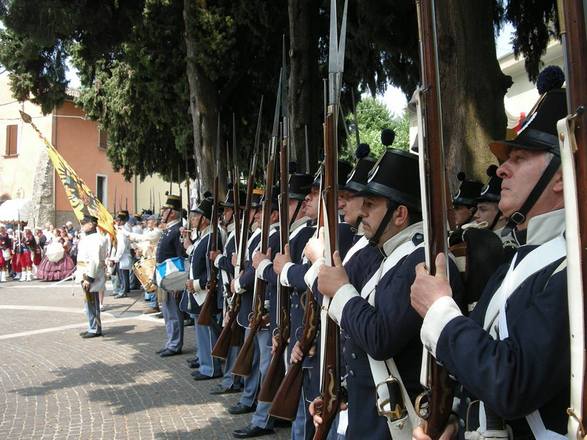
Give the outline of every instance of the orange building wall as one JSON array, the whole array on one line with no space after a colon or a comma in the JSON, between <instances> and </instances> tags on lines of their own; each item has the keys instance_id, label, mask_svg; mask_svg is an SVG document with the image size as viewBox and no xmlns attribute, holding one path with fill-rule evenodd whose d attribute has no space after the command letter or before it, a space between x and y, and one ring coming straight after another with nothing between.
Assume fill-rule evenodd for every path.
<instances>
[{"instance_id":1,"label":"orange building wall","mask_svg":"<svg viewBox=\"0 0 587 440\"><path fill-rule=\"evenodd\" d=\"M86 183L92 191L96 192L96 174L107 175L107 207L112 213L114 205L114 194L116 189L116 204L117 210L124 209L128 199L128 210L132 213L134 209L133 183L125 181L122 175L114 172L104 149L99 148L99 132L97 122L81 119L84 115L83 111L70 101L66 101L61 107L57 109L52 141L54 145L76 172ZM70 205L58 176L56 174L55 192L56 221L59 225L61 219L67 212L72 213ZM66 116L75 116L70 119ZM120 205L122 199L122 208Z\"/></svg>"}]
</instances>

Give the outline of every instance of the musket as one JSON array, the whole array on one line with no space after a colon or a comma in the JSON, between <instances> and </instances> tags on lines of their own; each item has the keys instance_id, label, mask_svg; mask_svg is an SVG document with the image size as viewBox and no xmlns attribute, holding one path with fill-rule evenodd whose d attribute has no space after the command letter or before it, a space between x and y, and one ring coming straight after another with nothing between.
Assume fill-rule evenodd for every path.
<instances>
[{"instance_id":1,"label":"musket","mask_svg":"<svg viewBox=\"0 0 587 440\"><path fill-rule=\"evenodd\" d=\"M301 361L291 364L274 397L272 405L268 412L273 417L285 420L293 421L297 415L298 404L302 390L303 380L303 363L305 359L314 345L318 329L319 315L318 311L319 309L318 304L311 289L307 289L302 297L305 298L304 313L301 335L298 341L299 347L301 351ZM324 226L324 207L322 201L322 178L320 182L318 219L315 237L317 237L320 228Z\"/></svg>"},{"instance_id":2,"label":"musket","mask_svg":"<svg viewBox=\"0 0 587 440\"><path fill-rule=\"evenodd\" d=\"M563 175L565 216L566 222L565 234L567 249L567 287L571 352L571 383L568 431L569 438L584 438L587 434L584 424L587 419L587 391L584 386L587 381L587 373L585 366L587 349L585 332L587 327L587 302L584 297L587 291L587 202L587 134L587 85L585 78L587 71L587 29L586 2L579 0L558 0L559 21L565 62L567 103L569 115L557 123L561 152L561 160Z\"/></svg>"},{"instance_id":3,"label":"musket","mask_svg":"<svg viewBox=\"0 0 587 440\"><path fill-rule=\"evenodd\" d=\"M254 282L253 309L250 315L249 324L249 331L233 367L233 374L241 376L248 376L251 371L254 349L255 337L260 328L265 325L265 316L267 312L265 308L265 301L266 281L256 277ZM268 160L266 166L264 195L262 205L260 252L267 253L269 238L270 221L275 162L278 139L280 102L281 94L282 71L280 72L274 116L273 127Z\"/></svg>"},{"instance_id":4,"label":"musket","mask_svg":"<svg viewBox=\"0 0 587 440\"><path fill-rule=\"evenodd\" d=\"M233 112L233 129L232 152L233 169L232 174L233 196L233 201L234 205L233 212L234 223L235 227L234 232L235 242L240 236L240 203L239 194L240 190L239 173L237 158L236 133L236 128L235 115Z\"/></svg>"},{"instance_id":5,"label":"musket","mask_svg":"<svg viewBox=\"0 0 587 440\"><path fill-rule=\"evenodd\" d=\"M188 167L188 165L187 150L184 150L184 159L185 171L186 189L187 207L188 215L191 209L190 182Z\"/></svg>"},{"instance_id":6,"label":"musket","mask_svg":"<svg viewBox=\"0 0 587 440\"><path fill-rule=\"evenodd\" d=\"M338 205L337 201L338 125L340 91L344 66L347 15L348 0L345 0L340 35L338 39L336 0L331 0L329 50L328 107L324 125L324 157L323 188L322 202L325 210L324 227L325 264L333 266L333 255L338 249ZM328 315L330 300L324 295L321 313L321 339L320 350L321 372L320 403L315 410L324 421L315 429L314 440L326 439L338 412L341 398L339 336L339 328L335 321Z\"/></svg>"},{"instance_id":7,"label":"musket","mask_svg":"<svg viewBox=\"0 0 587 440\"><path fill-rule=\"evenodd\" d=\"M117 186L115 186L114 197L114 202L113 206L114 214L115 216L117 212L116 206L117 190Z\"/></svg>"},{"instance_id":8,"label":"musket","mask_svg":"<svg viewBox=\"0 0 587 440\"><path fill-rule=\"evenodd\" d=\"M283 286L277 282L276 302L277 324L273 336L276 342L268 368L258 396L259 402L273 402L276 393L284 377L286 364L285 354L290 336L290 302L291 288ZM285 254L285 246L289 244L289 232L290 228L288 186L289 178L289 151L288 138L289 124L287 112L287 88L282 88L282 104L282 138L280 143L279 160L280 177L279 178L280 192L278 200L280 225L280 252ZM282 72L286 72L285 55L285 35L283 41L283 51L284 55ZM288 77L283 77L285 83Z\"/></svg>"},{"instance_id":9,"label":"musket","mask_svg":"<svg viewBox=\"0 0 587 440\"><path fill-rule=\"evenodd\" d=\"M308 132L308 128L307 123L304 128L305 128L305 171L308 175L310 172L310 168L309 147Z\"/></svg>"},{"instance_id":10,"label":"musket","mask_svg":"<svg viewBox=\"0 0 587 440\"><path fill-rule=\"evenodd\" d=\"M218 270L214 264L207 258L208 275L207 296L201 308L198 318L198 325L212 326L214 322L214 316L216 308L217 300ZM211 218L211 230L208 245L208 252L213 252L217 250L218 246L218 238L219 190L220 160L220 114L218 114L217 133L217 139L215 155L216 163L216 171L213 184L213 204Z\"/></svg>"},{"instance_id":11,"label":"musket","mask_svg":"<svg viewBox=\"0 0 587 440\"><path fill-rule=\"evenodd\" d=\"M237 250L237 260L235 268L234 277L238 276L242 267L244 268L247 245L249 237L250 225L249 221L255 178L256 165L260 140L260 136L263 102L263 98L261 96L253 154L250 164L247 185L245 206L242 215L242 222L240 230L240 235L234 237L238 238L236 250ZM223 328L211 353L215 357L226 359L230 348L234 339L233 334L237 333L239 326L236 320L240 308L241 302L240 294L234 293L229 301L229 307L227 320L226 324ZM234 221L239 221L236 217Z\"/></svg>"},{"instance_id":12,"label":"musket","mask_svg":"<svg viewBox=\"0 0 587 440\"><path fill-rule=\"evenodd\" d=\"M182 193L181 182L181 178L180 163L178 163L178 191L180 199L182 199Z\"/></svg>"},{"instance_id":13,"label":"musket","mask_svg":"<svg viewBox=\"0 0 587 440\"><path fill-rule=\"evenodd\" d=\"M351 91L352 105L353 119L355 127L356 146L358 147L360 144L360 135L358 122L357 115L357 110L355 101L354 88L352 88Z\"/></svg>"},{"instance_id":14,"label":"musket","mask_svg":"<svg viewBox=\"0 0 587 440\"><path fill-rule=\"evenodd\" d=\"M424 228L425 252L426 265L433 276L436 272L435 261L437 255L442 252L447 256L447 202L446 175L442 129L442 121L436 28L435 0L416 0L417 8L421 64L421 88L419 92L420 110L422 115L421 126L418 131L422 203L422 213ZM445 368L441 367L424 347L422 364L421 381L426 391L416 399L416 412L424 420L424 432L434 440L439 438L446 426L451 410L453 398L452 383Z\"/></svg>"}]
</instances>

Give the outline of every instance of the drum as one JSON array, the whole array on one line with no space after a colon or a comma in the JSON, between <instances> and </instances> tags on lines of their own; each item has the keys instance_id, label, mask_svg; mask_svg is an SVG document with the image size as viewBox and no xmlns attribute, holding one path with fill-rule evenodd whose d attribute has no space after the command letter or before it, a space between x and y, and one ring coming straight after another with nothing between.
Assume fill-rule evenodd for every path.
<instances>
[{"instance_id":1,"label":"drum","mask_svg":"<svg viewBox=\"0 0 587 440\"><path fill-rule=\"evenodd\" d=\"M158 286L167 291L179 291L184 289L188 276L185 266L185 259L180 257L174 257L166 260L156 265L156 281Z\"/></svg>"},{"instance_id":2,"label":"drum","mask_svg":"<svg viewBox=\"0 0 587 440\"><path fill-rule=\"evenodd\" d=\"M150 293L156 291L156 285L152 281L153 275L155 271L155 258L142 258L133 265L133 271L135 275L141 284L145 291Z\"/></svg>"}]
</instances>

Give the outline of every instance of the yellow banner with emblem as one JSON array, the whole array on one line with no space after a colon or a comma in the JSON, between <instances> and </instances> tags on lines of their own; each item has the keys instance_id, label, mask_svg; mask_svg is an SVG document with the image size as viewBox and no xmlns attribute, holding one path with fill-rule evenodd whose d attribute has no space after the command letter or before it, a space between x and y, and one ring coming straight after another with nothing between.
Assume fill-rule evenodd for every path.
<instances>
[{"instance_id":1,"label":"yellow banner with emblem","mask_svg":"<svg viewBox=\"0 0 587 440\"><path fill-rule=\"evenodd\" d=\"M32 127L44 143L47 149L48 155L56 171L60 178L71 206L77 219L80 220L86 215L91 215L98 218L98 226L110 235L113 241L116 237L113 217L85 183L77 174L69 164L39 130L33 122L31 116L20 110L21 119L32 126Z\"/></svg>"}]
</instances>

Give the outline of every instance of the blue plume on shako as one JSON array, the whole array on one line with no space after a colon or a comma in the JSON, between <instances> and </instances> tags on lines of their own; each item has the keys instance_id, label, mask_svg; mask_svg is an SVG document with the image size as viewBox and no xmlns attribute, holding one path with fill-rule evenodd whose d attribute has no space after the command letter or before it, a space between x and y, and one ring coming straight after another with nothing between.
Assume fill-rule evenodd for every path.
<instances>
[{"instance_id":1,"label":"blue plume on shako","mask_svg":"<svg viewBox=\"0 0 587 440\"><path fill-rule=\"evenodd\" d=\"M561 88L565 80L565 76L563 71L559 66L549 65L542 70L538 76L536 84L537 89L540 95L542 95L547 92L551 90Z\"/></svg>"},{"instance_id":2,"label":"blue plume on shako","mask_svg":"<svg viewBox=\"0 0 587 440\"><path fill-rule=\"evenodd\" d=\"M370 153L370 149L369 145L365 143L362 143L357 146L355 153L355 157L358 159L361 159L368 156Z\"/></svg>"}]
</instances>

